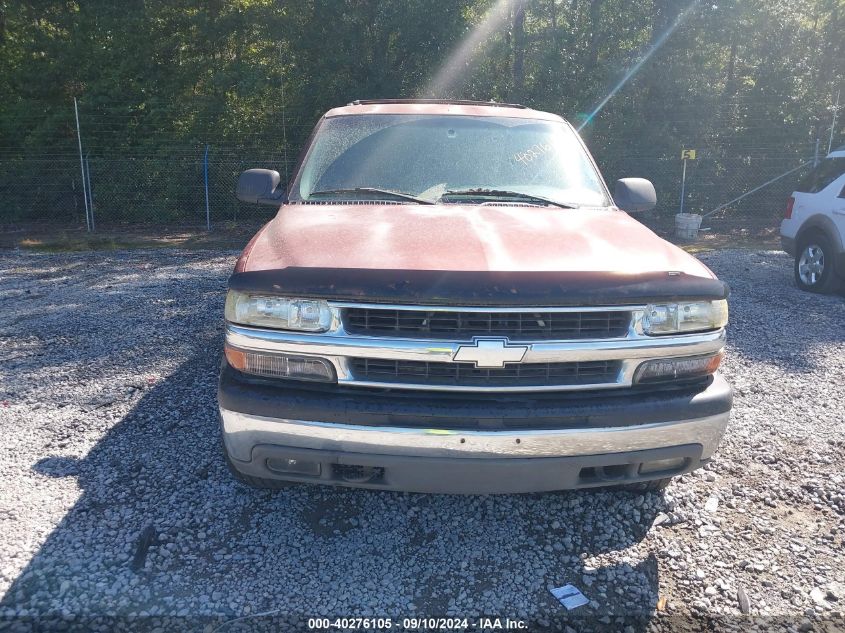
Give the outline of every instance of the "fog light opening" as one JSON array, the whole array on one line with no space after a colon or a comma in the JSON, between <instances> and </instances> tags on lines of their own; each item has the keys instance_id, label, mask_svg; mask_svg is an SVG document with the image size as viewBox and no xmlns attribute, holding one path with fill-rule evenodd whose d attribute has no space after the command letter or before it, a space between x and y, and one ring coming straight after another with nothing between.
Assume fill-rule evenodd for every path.
<instances>
[{"instance_id":1,"label":"fog light opening","mask_svg":"<svg viewBox=\"0 0 845 633\"><path fill-rule=\"evenodd\" d=\"M319 477L321 473L321 463L296 459L280 458L268 458L266 462L267 469L279 474L315 477Z\"/></svg>"},{"instance_id":2,"label":"fog light opening","mask_svg":"<svg viewBox=\"0 0 845 633\"><path fill-rule=\"evenodd\" d=\"M639 474L643 475L661 472L669 472L680 471L687 465L688 459L683 457L673 458L643 462L640 466L639 470Z\"/></svg>"}]
</instances>

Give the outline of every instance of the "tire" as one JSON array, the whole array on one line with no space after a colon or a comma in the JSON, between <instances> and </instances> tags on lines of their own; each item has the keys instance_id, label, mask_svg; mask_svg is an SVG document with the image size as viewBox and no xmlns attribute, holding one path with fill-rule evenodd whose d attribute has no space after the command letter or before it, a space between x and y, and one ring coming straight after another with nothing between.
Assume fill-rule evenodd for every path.
<instances>
[{"instance_id":1,"label":"tire","mask_svg":"<svg viewBox=\"0 0 845 633\"><path fill-rule=\"evenodd\" d=\"M797 246L794 267L795 284L802 290L816 293L829 294L837 291L841 280L837 276L834 270L835 253L833 243L824 233L814 232L806 236L802 237Z\"/></svg>"},{"instance_id":2,"label":"tire","mask_svg":"<svg viewBox=\"0 0 845 633\"><path fill-rule=\"evenodd\" d=\"M263 478L247 475L238 470L232 461L224 445L223 447L224 459L233 477L239 482L253 488L260 489L276 490L288 488L299 484L296 482Z\"/></svg>"},{"instance_id":3,"label":"tire","mask_svg":"<svg viewBox=\"0 0 845 633\"><path fill-rule=\"evenodd\" d=\"M667 478L657 479L648 481L629 484L623 484L615 486L610 486L609 489L617 491L622 491L639 493L654 492L662 491L668 486L672 479L671 476Z\"/></svg>"}]
</instances>

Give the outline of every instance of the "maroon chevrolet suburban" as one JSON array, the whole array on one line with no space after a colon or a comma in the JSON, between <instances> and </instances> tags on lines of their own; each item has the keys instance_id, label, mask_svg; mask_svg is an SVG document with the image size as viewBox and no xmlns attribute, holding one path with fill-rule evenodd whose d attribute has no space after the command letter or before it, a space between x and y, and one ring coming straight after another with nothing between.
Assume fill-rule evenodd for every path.
<instances>
[{"instance_id":1,"label":"maroon chevrolet suburban","mask_svg":"<svg viewBox=\"0 0 845 633\"><path fill-rule=\"evenodd\" d=\"M655 206L654 186L637 177L618 180L612 196L577 132L561 117L515 105L461 101L386 100L352 102L321 117L285 189L276 171L250 169L241 175L236 192L240 201L277 206L279 212L247 245L230 279L225 311L226 333L218 396L225 455L237 478L252 485L271 488L297 482L425 492L504 493L605 486L654 487L706 463L713 455L728 423L733 391L717 371L724 348L728 289L699 261L656 235L629 215Z\"/></svg>"}]
</instances>

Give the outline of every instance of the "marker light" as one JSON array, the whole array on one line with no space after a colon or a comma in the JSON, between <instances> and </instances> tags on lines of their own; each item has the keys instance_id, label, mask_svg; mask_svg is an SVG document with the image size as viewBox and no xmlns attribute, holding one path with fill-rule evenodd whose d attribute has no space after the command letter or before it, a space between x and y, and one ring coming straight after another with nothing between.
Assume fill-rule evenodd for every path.
<instances>
[{"instance_id":1,"label":"marker light","mask_svg":"<svg viewBox=\"0 0 845 633\"><path fill-rule=\"evenodd\" d=\"M232 367L244 373L262 377L327 382L334 382L336 378L333 366L328 360L318 357L296 356L281 354L266 354L243 350L226 345L225 350L226 359Z\"/></svg>"},{"instance_id":2,"label":"marker light","mask_svg":"<svg viewBox=\"0 0 845 633\"><path fill-rule=\"evenodd\" d=\"M706 376L715 372L718 368L723 357L723 353L721 351L711 355L650 360L643 363L637 368L634 377L634 384L664 382Z\"/></svg>"}]
</instances>

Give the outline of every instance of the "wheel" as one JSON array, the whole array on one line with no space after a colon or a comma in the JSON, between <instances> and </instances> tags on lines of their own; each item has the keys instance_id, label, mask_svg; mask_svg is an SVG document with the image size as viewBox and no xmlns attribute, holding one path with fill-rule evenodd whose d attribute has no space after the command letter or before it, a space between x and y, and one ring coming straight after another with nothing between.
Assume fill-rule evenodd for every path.
<instances>
[{"instance_id":1,"label":"wheel","mask_svg":"<svg viewBox=\"0 0 845 633\"><path fill-rule=\"evenodd\" d=\"M614 486L610 486L609 489L619 491L635 492L637 493L656 492L664 489L668 486L672 479L671 477L659 479L629 484L622 484Z\"/></svg>"},{"instance_id":2,"label":"wheel","mask_svg":"<svg viewBox=\"0 0 845 633\"><path fill-rule=\"evenodd\" d=\"M801 239L796 254L794 269L796 283L799 288L806 291L820 293L831 293L836 291L840 282L834 270L834 248L830 239L822 233L813 233Z\"/></svg>"},{"instance_id":3,"label":"wheel","mask_svg":"<svg viewBox=\"0 0 845 633\"><path fill-rule=\"evenodd\" d=\"M229 469L234 478L241 483L254 488L276 490L292 487L299 484L295 482L263 478L247 475L238 470L233 463L224 444L223 448L224 458Z\"/></svg>"}]
</instances>

